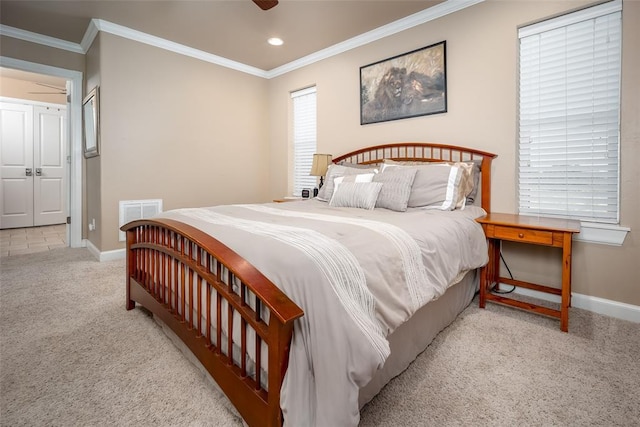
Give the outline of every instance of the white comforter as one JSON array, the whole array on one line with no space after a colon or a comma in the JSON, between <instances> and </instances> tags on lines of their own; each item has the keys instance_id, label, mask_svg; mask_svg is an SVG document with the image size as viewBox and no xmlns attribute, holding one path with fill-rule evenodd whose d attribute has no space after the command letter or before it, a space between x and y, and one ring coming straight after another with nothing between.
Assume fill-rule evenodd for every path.
<instances>
[{"instance_id":1,"label":"white comforter","mask_svg":"<svg viewBox=\"0 0 640 427\"><path fill-rule=\"evenodd\" d=\"M349 208L335 208L316 200L277 204L224 206L169 211L159 215L193 225L214 236L250 262L304 310L304 316L296 322L288 367L281 393L281 405L287 426L356 426L359 420L358 389L367 384L389 355L388 335L426 303L439 297L467 271L483 266L487 261L486 240L481 228L474 219L484 214L483 210L473 206L450 212L414 209L402 213L381 209L371 211Z\"/></svg>"}]
</instances>

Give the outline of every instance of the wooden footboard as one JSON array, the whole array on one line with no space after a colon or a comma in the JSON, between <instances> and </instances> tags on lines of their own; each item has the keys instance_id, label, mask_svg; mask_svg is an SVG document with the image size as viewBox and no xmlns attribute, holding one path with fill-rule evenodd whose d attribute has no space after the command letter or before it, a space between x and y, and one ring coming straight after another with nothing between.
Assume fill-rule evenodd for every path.
<instances>
[{"instance_id":1,"label":"wooden footboard","mask_svg":"<svg viewBox=\"0 0 640 427\"><path fill-rule=\"evenodd\" d=\"M134 221L122 227L127 236L127 261L126 308L131 311L138 302L168 325L188 347L204 366L250 426L279 426L283 423L280 407L280 391L287 365L294 320L302 316L304 312L272 283L250 264L216 239L190 226L168 219Z\"/></svg>"}]
</instances>

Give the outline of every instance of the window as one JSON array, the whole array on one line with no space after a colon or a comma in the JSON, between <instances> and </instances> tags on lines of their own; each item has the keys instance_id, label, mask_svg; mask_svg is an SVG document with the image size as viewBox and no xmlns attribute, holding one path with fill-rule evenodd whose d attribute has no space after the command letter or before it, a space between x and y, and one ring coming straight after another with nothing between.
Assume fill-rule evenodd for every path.
<instances>
[{"instance_id":1,"label":"window","mask_svg":"<svg viewBox=\"0 0 640 427\"><path fill-rule=\"evenodd\" d=\"M619 127L621 47L621 1L617 0L566 15L520 28L518 183L519 211L523 214L570 218L588 222L617 224L619 219Z\"/></svg>"},{"instance_id":2,"label":"window","mask_svg":"<svg viewBox=\"0 0 640 427\"><path fill-rule=\"evenodd\" d=\"M294 158L293 171L293 196L301 196L303 188L313 189L316 185L316 176L310 176L313 158L313 154L316 153L316 87L311 87L291 93L293 116L293 140Z\"/></svg>"}]
</instances>

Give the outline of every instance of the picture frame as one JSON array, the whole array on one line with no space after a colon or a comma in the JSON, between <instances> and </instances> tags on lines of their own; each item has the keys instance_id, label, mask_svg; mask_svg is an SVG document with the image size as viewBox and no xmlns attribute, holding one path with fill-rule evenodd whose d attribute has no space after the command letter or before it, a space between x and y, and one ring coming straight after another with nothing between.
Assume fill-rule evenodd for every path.
<instances>
[{"instance_id":1,"label":"picture frame","mask_svg":"<svg viewBox=\"0 0 640 427\"><path fill-rule=\"evenodd\" d=\"M360 125L442 113L447 112L446 59L446 40L428 46L360 67Z\"/></svg>"},{"instance_id":2,"label":"picture frame","mask_svg":"<svg viewBox=\"0 0 640 427\"><path fill-rule=\"evenodd\" d=\"M96 85L86 96L83 101L83 125L84 157L87 158L94 157L99 155L100 141L100 134L99 119L100 115L99 106L99 89Z\"/></svg>"}]
</instances>

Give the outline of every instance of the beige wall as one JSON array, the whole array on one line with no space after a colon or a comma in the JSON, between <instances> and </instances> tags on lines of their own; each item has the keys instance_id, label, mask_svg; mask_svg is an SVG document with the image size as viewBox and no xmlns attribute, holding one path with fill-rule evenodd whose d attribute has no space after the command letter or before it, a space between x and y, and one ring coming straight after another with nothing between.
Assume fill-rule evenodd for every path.
<instances>
[{"instance_id":1,"label":"beige wall","mask_svg":"<svg viewBox=\"0 0 640 427\"><path fill-rule=\"evenodd\" d=\"M94 70L94 61L99 60L101 141L100 156L87 162L87 188L92 189L99 185L100 203L99 212L95 212L97 230L88 237L100 250L105 251L124 247L118 240L118 204L120 200L162 199L165 209L235 203L267 201L269 172L267 131L269 117L266 105L268 84L267 80L101 32L99 39L98 58L87 56L87 70Z\"/></svg>"},{"instance_id":2,"label":"beige wall","mask_svg":"<svg viewBox=\"0 0 640 427\"><path fill-rule=\"evenodd\" d=\"M290 194L288 128L289 92L315 84L318 89L318 150L336 155L364 146L397 141L428 141L463 145L497 153L493 174L493 211L516 212L516 113L517 27L591 2L579 1L489 1L270 80L266 80L107 34L101 33L86 56L87 70L85 89L101 85L101 155L86 162L85 200L88 220L95 217L98 229L87 236L101 252L123 247L118 240L118 200L162 198L166 209L240 202L260 202ZM637 165L640 161L640 48L640 2L624 1L623 32L621 223L632 229L622 247L577 242L574 246L573 290L578 293L639 305L640 241L636 236L640 227L640 177ZM359 124L359 67L373 62L441 41L447 40L448 113L363 126ZM504 255L517 278L558 285L560 269L553 249L507 245ZM2 37L2 55L71 69L84 70L85 57Z\"/></svg>"},{"instance_id":3,"label":"beige wall","mask_svg":"<svg viewBox=\"0 0 640 427\"><path fill-rule=\"evenodd\" d=\"M92 157L84 159L83 176L83 237L87 239L97 248L103 248L102 236L103 230L99 225L103 224L102 209L101 156L97 157ZM83 93L86 94L101 83L100 79L101 61L101 41L104 35L100 34L94 40L86 54L86 69L83 81L84 85ZM96 223L96 229L89 230L88 223ZM99 93L99 109L103 103L101 97L101 93ZM99 141L99 149L101 152L103 142ZM102 129L99 129L99 137L101 139ZM102 118L102 113L100 110L100 115Z\"/></svg>"},{"instance_id":4,"label":"beige wall","mask_svg":"<svg viewBox=\"0 0 640 427\"><path fill-rule=\"evenodd\" d=\"M77 71L84 72L84 68L85 60L84 55L33 43L5 36L0 36L0 55L25 61L41 64Z\"/></svg>"},{"instance_id":5,"label":"beige wall","mask_svg":"<svg viewBox=\"0 0 640 427\"><path fill-rule=\"evenodd\" d=\"M363 146L399 141L424 141L458 144L498 153L493 169L493 211L517 212L516 185L517 51L517 27L591 2L547 1L488 1L276 78L270 82L269 107L271 111L270 149L272 158L270 197L281 197L289 193L287 175L289 160L288 131L288 92L316 83L318 92L318 151L338 155ZM577 242L574 246L573 292L640 305L640 239L636 238L640 227L640 179L636 165L640 160L640 102L638 70L640 66L640 2L625 1L623 15L622 152L621 224L632 229L622 247ZM359 67L374 62L438 42L447 40L448 113L361 126L359 119ZM516 278L557 286L561 280L558 254L553 248L505 246L505 257Z\"/></svg>"}]
</instances>

